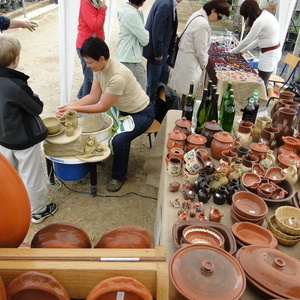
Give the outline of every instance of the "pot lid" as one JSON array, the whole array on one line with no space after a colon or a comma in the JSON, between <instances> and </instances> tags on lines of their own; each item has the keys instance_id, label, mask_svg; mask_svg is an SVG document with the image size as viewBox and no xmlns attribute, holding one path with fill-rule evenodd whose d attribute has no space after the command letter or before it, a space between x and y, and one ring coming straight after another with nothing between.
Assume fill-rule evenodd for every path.
<instances>
[{"instance_id":1,"label":"pot lid","mask_svg":"<svg viewBox=\"0 0 300 300\"><path fill-rule=\"evenodd\" d=\"M182 118L175 121L175 123L178 127L189 128L191 127L192 123L192 122L185 117L182 117Z\"/></svg>"},{"instance_id":2,"label":"pot lid","mask_svg":"<svg viewBox=\"0 0 300 300\"><path fill-rule=\"evenodd\" d=\"M224 131L225 132L218 132L213 135L214 138L220 142L225 143L233 143L236 139L233 135L228 132Z\"/></svg>"},{"instance_id":3,"label":"pot lid","mask_svg":"<svg viewBox=\"0 0 300 300\"><path fill-rule=\"evenodd\" d=\"M168 134L169 138L170 138L174 140L185 140L187 137L183 132L177 129L174 130L168 133L170 134Z\"/></svg>"},{"instance_id":4,"label":"pot lid","mask_svg":"<svg viewBox=\"0 0 300 300\"><path fill-rule=\"evenodd\" d=\"M267 147L269 146L261 142L257 142L259 143L251 143L250 146L251 149L257 152L266 152L271 148Z\"/></svg>"},{"instance_id":5,"label":"pot lid","mask_svg":"<svg viewBox=\"0 0 300 300\"><path fill-rule=\"evenodd\" d=\"M216 120L211 120L213 121L207 122L204 124L204 128L207 129L214 131L222 131L222 129L221 125L216 122Z\"/></svg>"},{"instance_id":6,"label":"pot lid","mask_svg":"<svg viewBox=\"0 0 300 300\"><path fill-rule=\"evenodd\" d=\"M203 136L199 134L192 134L187 137L188 142L192 144L197 144L202 145L206 143L207 141L206 137Z\"/></svg>"},{"instance_id":7,"label":"pot lid","mask_svg":"<svg viewBox=\"0 0 300 300\"><path fill-rule=\"evenodd\" d=\"M227 300L240 299L246 287L245 275L242 268L235 258L223 249L209 245L197 245L193 244L179 249L173 256L170 263L170 277L175 287L188 299L202 299L211 300L220 299L220 295L222 295L222 299Z\"/></svg>"},{"instance_id":8,"label":"pot lid","mask_svg":"<svg viewBox=\"0 0 300 300\"><path fill-rule=\"evenodd\" d=\"M251 277L254 281L264 288L273 292L281 297L288 299L294 299L299 298L300 292L299 277L300 279L300 261L293 257L279 250L273 248L254 245L243 247L237 251L236 258L241 264L247 276Z\"/></svg>"}]
</instances>

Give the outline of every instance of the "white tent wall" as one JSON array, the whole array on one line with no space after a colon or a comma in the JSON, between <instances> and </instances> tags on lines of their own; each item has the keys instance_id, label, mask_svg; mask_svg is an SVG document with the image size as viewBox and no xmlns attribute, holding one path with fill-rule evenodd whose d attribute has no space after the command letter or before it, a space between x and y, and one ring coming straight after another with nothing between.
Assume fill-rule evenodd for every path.
<instances>
[{"instance_id":1,"label":"white tent wall","mask_svg":"<svg viewBox=\"0 0 300 300\"><path fill-rule=\"evenodd\" d=\"M76 40L78 20L79 9L80 5L80 0L65 0L63 1L59 1L58 9L59 13L59 46L60 68L60 103L63 104L70 102L70 97L72 85L73 78L75 57L76 51ZM106 1L108 8L106 14L105 25L104 27L106 35L106 43L109 45L113 27L113 21L115 17L116 5L116 0L110 0Z\"/></svg>"}]
</instances>

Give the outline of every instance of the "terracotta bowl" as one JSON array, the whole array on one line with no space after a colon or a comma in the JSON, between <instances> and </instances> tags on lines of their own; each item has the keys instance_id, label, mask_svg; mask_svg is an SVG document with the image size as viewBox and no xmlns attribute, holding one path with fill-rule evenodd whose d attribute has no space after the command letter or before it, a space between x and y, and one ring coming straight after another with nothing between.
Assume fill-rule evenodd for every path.
<instances>
[{"instance_id":1,"label":"terracotta bowl","mask_svg":"<svg viewBox=\"0 0 300 300\"><path fill-rule=\"evenodd\" d=\"M33 271L29 272L26 272L12 280L9 284L7 288L7 295L8 299L13 300L29 299L32 300L69 300L70 298L67 292L64 288L55 278L50 275Z\"/></svg>"},{"instance_id":2,"label":"terracotta bowl","mask_svg":"<svg viewBox=\"0 0 300 300\"><path fill-rule=\"evenodd\" d=\"M252 172L247 172L243 174L241 180L243 183L247 188L256 189L259 185L261 182L261 177L258 175Z\"/></svg>"},{"instance_id":3,"label":"terracotta bowl","mask_svg":"<svg viewBox=\"0 0 300 300\"><path fill-rule=\"evenodd\" d=\"M266 215L268 211L268 208L266 204L263 200L263 199L256 195L256 194L246 191L240 191L232 195L232 205L239 214L247 218L255 217L257 218L262 217Z\"/></svg>"},{"instance_id":4,"label":"terracotta bowl","mask_svg":"<svg viewBox=\"0 0 300 300\"><path fill-rule=\"evenodd\" d=\"M285 173L284 173L282 168L278 167L271 167L266 171L265 176L267 178L273 182L277 184L278 183L280 183L284 181L286 177Z\"/></svg>"},{"instance_id":5,"label":"terracotta bowl","mask_svg":"<svg viewBox=\"0 0 300 300\"><path fill-rule=\"evenodd\" d=\"M188 226L183 230L183 234L182 237L184 241L185 242L189 244L204 244L211 245L219 247L224 247L224 243L225 241L223 236L216 230L211 228L200 226Z\"/></svg>"},{"instance_id":6,"label":"terracotta bowl","mask_svg":"<svg viewBox=\"0 0 300 300\"><path fill-rule=\"evenodd\" d=\"M296 235L300 235L300 209L298 208L287 206L281 206L275 210L275 219L278 226L281 231L287 234Z\"/></svg>"},{"instance_id":7,"label":"terracotta bowl","mask_svg":"<svg viewBox=\"0 0 300 300\"><path fill-rule=\"evenodd\" d=\"M254 224L250 222L236 222L231 228L232 231L236 238L246 245L255 245L266 246L274 248L277 246L277 241L273 234L268 230L256 224Z\"/></svg>"},{"instance_id":8,"label":"terracotta bowl","mask_svg":"<svg viewBox=\"0 0 300 300\"><path fill-rule=\"evenodd\" d=\"M55 222L46 226L38 231L34 236L31 242L31 248L90 248L92 247L90 239L86 232L78 226L74 224L67 222Z\"/></svg>"},{"instance_id":9,"label":"terracotta bowl","mask_svg":"<svg viewBox=\"0 0 300 300\"><path fill-rule=\"evenodd\" d=\"M263 166L258 163L254 163L252 166L252 173L254 173L260 176L264 176L265 172L265 170Z\"/></svg>"},{"instance_id":10,"label":"terracotta bowl","mask_svg":"<svg viewBox=\"0 0 300 300\"><path fill-rule=\"evenodd\" d=\"M241 221L245 221L253 223L257 223L264 220L266 216L258 217L254 217L252 216L246 217L240 214L239 213L233 205L231 208L231 209L237 218L241 220Z\"/></svg>"}]
</instances>

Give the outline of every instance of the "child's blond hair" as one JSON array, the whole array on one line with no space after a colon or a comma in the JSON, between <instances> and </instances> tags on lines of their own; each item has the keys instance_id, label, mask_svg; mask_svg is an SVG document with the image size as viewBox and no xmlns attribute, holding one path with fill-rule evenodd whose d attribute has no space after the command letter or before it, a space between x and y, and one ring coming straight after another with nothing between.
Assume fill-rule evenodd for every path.
<instances>
[{"instance_id":1,"label":"child's blond hair","mask_svg":"<svg viewBox=\"0 0 300 300\"><path fill-rule=\"evenodd\" d=\"M0 67L4 67L5 68L11 65L11 64L20 54L21 49L21 45L19 41L16 38L9 34L0 34Z\"/></svg>"}]
</instances>

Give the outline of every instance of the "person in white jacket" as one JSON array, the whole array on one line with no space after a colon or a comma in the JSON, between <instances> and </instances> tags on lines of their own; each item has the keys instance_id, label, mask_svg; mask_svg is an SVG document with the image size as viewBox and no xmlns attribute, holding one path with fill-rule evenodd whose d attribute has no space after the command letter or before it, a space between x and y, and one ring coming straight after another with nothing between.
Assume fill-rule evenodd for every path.
<instances>
[{"instance_id":1,"label":"person in white jacket","mask_svg":"<svg viewBox=\"0 0 300 300\"><path fill-rule=\"evenodd\" d=\"M178 93L182 93L182 102L184 102L185 97L188 93L191 80L194 80L195 91L199 85L202 71L205 69L208 61L208 51L211 41L211 31L209 23L215 22L222 19L223 16L229 16L229 4L224 0L214 0L204 4L203 8L193 14L192 15L187 22L185 31L181 37L179 45L179 50L177 56L176 61L170 82L170 87L174 89Z\"/></svg>"},{"instance_id":2,"label":"person in white jacket","mask_svg":"<svg viewBox=\"0 0 300 300\"><path fill-rule=\"evenodd\" d=\"M279 23L275 16L269 12L261 9L255 0L245 0L240 7L240 13L247 22L247 24L250 28L250 30L246 37L240 42L238 46L231 50L231 53L242 53L253 49L260 46L259 63L258 68L260 77L263 79L267 90L270 76L277 66L282 54L281 49L279 33L280 34Z\"/></svg>"},{"instance_id":3,"label":"person in white jacket","mask_svg":"<svg viewBox=\"0 0 300 300\"><path fill-rule=\"evenodd\" d=\"M142 6L145 0L130 0L123 4L118 12L118 17L120 28L118 45L117 46L117 56L118 60L130 69L144 90L146 90L146 72L145 68L142 63L142 56L143 46L147 45L149 41L149 32L145 29L144 24L144 19L143 12L138 9Z\"/></svg>"}]
</instances>

